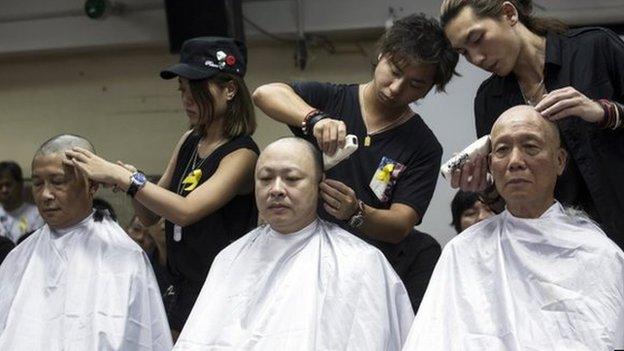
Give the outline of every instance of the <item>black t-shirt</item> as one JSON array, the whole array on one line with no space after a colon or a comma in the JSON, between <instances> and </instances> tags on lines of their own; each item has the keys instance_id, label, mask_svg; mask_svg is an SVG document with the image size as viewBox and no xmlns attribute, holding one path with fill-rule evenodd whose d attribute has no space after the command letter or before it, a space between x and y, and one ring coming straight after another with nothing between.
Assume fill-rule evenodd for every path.
<instances>
[{"instance_id":1,"label":"black t-shirt","mask_svg":"<svg viewBox=\"0 0 624 351\"><path fill-rule=\"evenodd\" d=\"M436 185L442 153L442 148L435 136L418 114L414 114L411 118L402 124L389 130L370 136L370 146L365 146L364 141L367 133L361 112L359 97L359 86L355 84L346 85L314 82L296 82L291 85L295 92L310 105L346 123L347 133L357 135L359 142L359 149L347 159L326 172L327 178L341 181L354 190L358 198L368 205L380 209L388 209L394 203L401 203L412 207L422 219L426 212ZM384 156L405 166L404 170L400 173L387 200L381 201L369 186ZM320 216L325 219L337 223L347 230L359 234L354 229L325 212L321 205ZM378 242L365 238L383 251L387 250L390 244ZM304 138L300 128L290 127L294 134ZM316 144L315 137L308 135L307 139Z\"/></svg>"},{"instance_id":2,"label":"black t-shirt","mask_svg":"<svg viewBox=\"0 0 624 351\"><path fill-rule=\"evenodd\" d=\"M605 231L620 247L624 247L624 188L622 181L624 177L624 128L615 131L599 129L596 124L586 122L576 116L557 121L562 137L562 141L569 152L568 163L564 173L557 182L555 197L565 205L579 206L600 223ZM580 28L560 34L547 34L544 73L544 84L548 92L570 85L591 99L607 99L624 103L624 42L611 31L601 28ZM513 106L525 103L514 73L504 77L492 76L481 84L474 103L477 133L479 137L489 134L494 122L502 112Z\"/></svg>"},{"instance_id":3,"label":"black t-shirt","mask_svg":"<svg viewBox=\"0 0 624 351\"><path fill-rule=\"evenodd\" d=\"M165 226L168 255L168 265L174 278L182 278L195 285L201 286L205 279L214 258L223 248L255 227L257 223L257 213L253 191L249 194L236 196L224 206L193 224L182 228L182 237L180 241L175 241L173 237L174 227L173 223L167 221ZM259 149L250 136L241 136L231 140L215 149L201 164L202 176L197 186L201 185L214 174L223 158L234 151L244 148L249 149L259 154ZM189 164L200 139L200 135L192 132L181 146L169 190L186 197L190 192L180 187L180 182L191 172Z\"/></svg>"}]
</instances>

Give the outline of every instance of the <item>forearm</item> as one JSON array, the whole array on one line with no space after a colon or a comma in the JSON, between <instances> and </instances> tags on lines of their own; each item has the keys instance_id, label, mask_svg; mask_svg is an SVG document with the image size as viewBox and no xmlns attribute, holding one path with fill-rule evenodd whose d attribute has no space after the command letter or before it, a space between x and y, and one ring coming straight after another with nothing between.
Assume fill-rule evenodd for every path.
<instances>
[{"instance_id":1,"label":"forearm","mask_svg":"<svg viewBox=\"0 0 624 351\"><path fill-rule=\"evenodd\" d=\"M147 182L144 187L137 192L133 199L133 206L142 222L146 219L146 225L155 223L159 217L163 217L172 222L181 226L185 226L196 222L201 216L191 211L190 206L186 206L187 199L179 195L150 182ZM113 173L113 181L122 191L127 191L130 185L130 172L122 168Z\"/></svg>"},{"instance_id":2,"label":"forearm","mask_svg":"<svg viewBox=\"0 0 624 351\"><path fill-rule=\"evenodd\" d=\"M417 222L419 218L403 218L403 216L399 216L391 209L377 209L364 204L364 222L358 229L360 233L370 238L384 242L394 243L395 244L401 242L410 232Z\"/></svg>"},{"instance_id":3,"label":"forearm","mask_svg":"<svg viewBox=\"0 0 624 351\"><path fill-rule=\"evenodd\" d=\"M291 87L283 83L272 83L261 86L254 91L253 96L254 103L266 114L273 119L291 126L298 127L310 111L315 109L308 104L300 97L299 97Z\"/></svg>"}]
</instances>

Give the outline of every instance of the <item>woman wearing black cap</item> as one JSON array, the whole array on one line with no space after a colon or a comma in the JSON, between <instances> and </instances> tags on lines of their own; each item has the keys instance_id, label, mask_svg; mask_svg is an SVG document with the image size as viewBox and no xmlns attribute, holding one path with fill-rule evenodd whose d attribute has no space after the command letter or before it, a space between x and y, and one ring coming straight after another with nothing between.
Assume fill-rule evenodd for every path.
<instances>
[{"instance_id":1,"label":"woman wearing black cap","mask_svg":"<svg viewBox=\"0 0 624 351\"><path fill-rule=\"evenodd\" d=\"M599 27L569 29L560 21L532 16L532 0L445 0L442 5L441 21L446 35L455 49L474 65L494 74L480 85L475 100L475 116L478 137L488 134L495 120L502 112L515 105L530 104L546 118L557 123L561 133L563 143L570 154L566 170L557 182L556 197L562 204L580 207L587 212L620 247L624 247L624 186L622 186L624 150L624 43L611 31ZM454 175L454 185L469 191L485 190L487 162L483 158L465 166L462 172ZM495 192L491 192L488 200L496 200Z\"/></svg>"},{"instance_id":2,"label":"woman wearing black cap","mask_svg":"<svg viewBox=\"0 0 624 351\"><path fill-rule=\"evenodd\" d=\"M93 180L114 186L125 191L132 197L136 213L144 224L151 225L161 217L166 218L166 235L169 267L175 281L165 300L170 325L175 337L182 328L200 291L213 259L220 250L255 226L258 217L253 198L253 170L260 150L250 136L256 128L253 106L243 78L245 71L245 49L243 44L227 38L204 37L187 40L182 47L180 62L162 71L161 78L168 79L178 77L182 103L192 128L182 136L158 184L149 183L132 165L111 163L79 148L67 153L72 162Z\"/></svg>"}]
</instances>

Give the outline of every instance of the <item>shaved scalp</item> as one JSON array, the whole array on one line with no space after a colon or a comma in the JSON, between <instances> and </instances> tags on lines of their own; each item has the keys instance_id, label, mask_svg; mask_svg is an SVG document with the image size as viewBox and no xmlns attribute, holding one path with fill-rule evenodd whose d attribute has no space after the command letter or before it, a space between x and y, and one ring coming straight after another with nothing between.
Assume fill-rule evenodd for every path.
<instances>
[{"instance_id":1,"label":"shaved scalp","mask_svg":"<svg viewBox=\"0 0 624 351\"><path fill-rule=\"evenodd\" d=\"M91 143L84 138L77 135L69 134L61 134L53 137L43 143L39 148L35 154L35 157L40 156L45 156L53 154L64 154L65 151L70 150L75 147L79 147L90 151L95 153L95 149Z\"/></svg>"},{"instance_id":2,"label":"shaved scalp","mask_svg":"<svg viewBox=\"0 0 624 351\"><path fill-rule=\"evenodd\" d=\"M313 160L314 172L319 182L322 180L323 173L323 158L321 152L312 144L306 140L302 138L296 137L282 137L271 143L265 148L263 152L272 148L280 147L281 148L287 148L292 147L293 144L298 145L305 147L307 153Z\"/></svg>"},{"instance_id":3,"label":"shaved scalp","mask_svg":"<svg viewBox=\"0 0 624 351\"><path fill-rule=\"evenodd\" d=\"M561 139L559 130L556 124L546 119L530 105L518 105L508 109L500 115L492 127L491 138L494 139L500 132L502 128L512 121L525 123L536 124L543 133L545 138L549 143L552 142L553 147L561 147Z\"/></svg>"}]
</instances>

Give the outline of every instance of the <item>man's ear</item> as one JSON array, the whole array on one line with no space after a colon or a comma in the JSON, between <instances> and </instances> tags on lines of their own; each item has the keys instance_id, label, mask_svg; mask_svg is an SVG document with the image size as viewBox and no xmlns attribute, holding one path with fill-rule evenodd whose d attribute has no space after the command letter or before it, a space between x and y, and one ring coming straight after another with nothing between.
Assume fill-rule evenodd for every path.
<instances>
[{"instance_id":1,"label":"man's ear","mask_svg":"<svg viewBox=\"0 0 624 351\"><path fill-rule=\"evenodd\" d=\"M501 11L501 15L505 22L512 26L512 27L516 25L519 19L519 17L517 9L511 2L507 1L505 1L502 6Z\"/></svg>"},{"instance_id":2,"label":"man's ear","mask_svg":"<svg viewBox=\"0 0 624 351\"><path fill-rule=\"evenodd\" d=\"M557 153L557 160L556 158L557 164L556 163L557 168L557 176L561 176L566 167L568 154L566 150L562 147L559 147Z\"/></svg>"}]
</instances>

